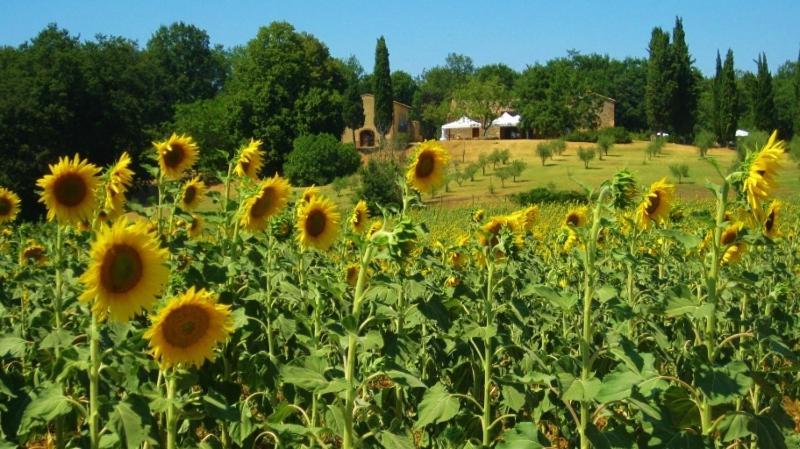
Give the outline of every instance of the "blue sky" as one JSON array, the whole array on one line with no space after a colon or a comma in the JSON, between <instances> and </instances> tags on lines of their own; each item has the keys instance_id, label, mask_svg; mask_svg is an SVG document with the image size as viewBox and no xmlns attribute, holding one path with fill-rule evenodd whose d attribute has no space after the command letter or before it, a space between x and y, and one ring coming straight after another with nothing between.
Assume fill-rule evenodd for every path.
<instances>
[{"instance_id":1,"label":"blue sky","mask_svg":"<svg viewBox=\"0 0 800 449\"><path fill-rule=\"evenodd\" d=\"M539 1L507 0L502 2L401 0L397 1L294 1L126 0L87 0L83 1L45 0L2 0L0 19L0 45L18 45L29 39L52 21L87 40L98 33L122 36L137 40L143 47L157 26L175 21L189 22L207 30L213 43L228 47L243 44L254 37L259 27L276 20L288 21L301 31L309 32L325 42L335 57L356 56L368 72L373 66L375 40L382 34L386 37L392 70L400 69L417 76L425 68L442 64L449 51L471 56L476 66L502 61L519 71L529 64L565 55L570 48L585 53L597 52L615 57L644 56L652 27L660 26L671 30L676 15L683 17L689 48L697 66L707 75L713 73L716 50L734 49L737 68L755 71L754 59L760 51L765 51L772 71L787 60L796 60L800 44L797 20L800 15L800 1L685 0L681 1L625 0L604 2L584 0Z\"/></svg>"}]
</instances>

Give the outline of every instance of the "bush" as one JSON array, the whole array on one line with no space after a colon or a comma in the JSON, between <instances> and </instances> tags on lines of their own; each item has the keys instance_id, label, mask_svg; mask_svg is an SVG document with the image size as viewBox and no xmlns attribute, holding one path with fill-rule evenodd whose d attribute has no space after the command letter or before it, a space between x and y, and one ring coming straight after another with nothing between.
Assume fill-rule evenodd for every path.
<instances>
[{"instance_id":1,"label":"bush","mask_svg":"<svg viewBox=\"0 0 800 449\"><path fill-rule=\"evenodd\" d=\"M597 143L598 148L601 153L607 156L610 150L615 143L614 136L604 134L599 137Z\"/></svg>"},{"instance_id":2,"label":"bush","mask_svg":"<svg viewBox=\"0 0 800 449\"><path fill-rule=\"evenodd\" d=\"M790 142L789 145L789 153L792 159L800 165L800 134L796 134Z\"/></svg>"},{"instance_id":3,"label":"bush","mask_svg":"<svg viewBox=\"0 0 800 449\"><path fill-rule=\"evenodd\" d=\"M714 134L706 130L702 130L696 134L694 145L698 147L701 158L705 158L707 154L709 148L713 146L716 140Z\"/></svg>"},{"instance_id":4,"label":"bush","mask_svg":"<svg viewBox=\"0 0 800 449\"><path fill-rule=\"evenodd\" d=\"M511 199L517 203L524 206L536 203L587 203L586 195L580 192L576 191L556 190L552 188L542 187L537 187L527 192L523 192L511 195Z\"/></svg>"},{"instance_id":5,"label":"bush","mask_svg":"<svg viewBox=\"0 0 800 449\"><path fill-rule=\"evenodd\" d=\"M397 182L398 179L401 175L401 168L394 160L379 160L373 157L359 171L361 182L358 191L359 196L366 201L372 214L379 213L378 205L385 208L390 207L400 208L402 205L402 192Z\"/></svg>"},{"instance_id":6,"label":"bush","mask_svg":"<svg viewBox=\"0 0 800 449\"><path fill-rule=\"evenodd\" d=\"M595 130L577 130L569 133L565 135L564 140L572 142L582 142L595 143L598 138L598 132Z\"/></svg>"},{"instance_id":7,"label":"bush","mask_svg":"<svg viewBox=\"0 0 800 449\"><path fill-rule=\"evenodd\" d=\"M589 167L589 162L595 159L596 153L594 148L589 148L579 147L577 153L580 160L584 162L585 168L588 169Z\"/></svg>"},{"instance_id":8,"label":"bush","mask_svg":"<svg viewBox=\"0 0 800 449\"><path fill-rule=\"evenodd\" d=\"M549 142L541 142L537 145L536 152L541 160L542 166L545 166L546 160L552 157L553 153L552 144Z\"/></svg>"},{"instance_id":9,"label":"bush","mask_svg":"<svg viewBox=\"0 0 800 449\"><path fill-rule=\"evenodd\" d=\"M550 142L551 150L552 148L553 153L559 156L563 155L563 154L566 150L566 140L562 139L558 139Z\"/></svg>"},{"instance_id":10,"label":"bush","mask_svg":"<svg viewBox=\"0 0 800 449\"><path fill-rule=\"evenodd\" d=\"M632 138L630 133L623 127L608 127L610 128L605 128L600 131L598 139L602 137L609 137L613 139L613 143L618 144L626 144L632 142Z\"/></svg>"},{"instance_id":11,"label":"bush","mask_svg":"<svg viewBox=\"0 0 800 449\"><path fill-rule=\"evenodd\" d=\"M285 174L294 185L298 186L315 184L320 185L329 184L334 178L347 176L356 172L360 165L360 156L352 144L343 144L334 137L328 134L300 136L293 141L293 149L289 154L284 165Z\"/></svg>"},{"instance_id":12,"label":"bush","mask_svg":"<svg viewBox=\"0 0 800 449\"><path fill-rule=\"evenodd\" d=\"M768 132L756 130L751 132L748 136L737 138L736 144L736 148L739 160L744 160L749 151L750 152L756 151L766 144L769 138Z\"/></svg>"},{"instance_id":13,"label":"bush","mask_svg":"<svg viewBox=\"0 0 800 449\"><path fill-rule=\"evenodd\" d=\"M681 164L672 164L668 166L672 175L678 179L678 184L681 184L683 178L689 177L689 166L685 163Z\"/></svg>"}]
</instances>

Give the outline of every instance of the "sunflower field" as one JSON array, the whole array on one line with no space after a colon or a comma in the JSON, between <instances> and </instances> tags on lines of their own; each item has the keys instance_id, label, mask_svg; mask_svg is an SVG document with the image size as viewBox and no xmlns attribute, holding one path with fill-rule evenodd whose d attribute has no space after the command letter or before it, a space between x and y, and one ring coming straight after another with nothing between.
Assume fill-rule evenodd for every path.
<instances>
[{"instance_id":1,"label":"sunflower field","mask_svg":"<svg viewBox=\"0 0 800 449\"><path fill-rule=\"evenodd\" d=\"M432 448L800 448L800 319L798 241L799 208L774 199L784 144L773 137L730 170L714 165L720 178L708 182L709 202L678 204L673 186L662 180L644 188L625 170L587 192L587 205L538 205L491 214L479 209L459 212L427 227L422 199L444 183L449 154L433 141L419 145L408 160L402 207L371 215L363 200L345 211L312 187L298 196L281 176L259 177L264 158L259 140L241 147L214 189L192 170L201 150L188 135L175 135L155 145L153 165L141 164L153 180L151 199L138 202L129 197L135 176L127 153L105 170L77 156L56 161L37 183L47 214L47 223L16 223L19 201L15 193L0 187L0 448Z\"/></svg>"}]
</instances>

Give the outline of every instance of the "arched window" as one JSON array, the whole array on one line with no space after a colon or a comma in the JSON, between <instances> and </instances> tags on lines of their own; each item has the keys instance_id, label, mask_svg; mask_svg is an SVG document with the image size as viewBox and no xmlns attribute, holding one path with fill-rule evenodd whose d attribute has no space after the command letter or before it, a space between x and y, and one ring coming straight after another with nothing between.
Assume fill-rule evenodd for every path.
<instances>
[{"instance_id":1,"label":"arched window","mask_svg":"<svg viewBox=\"0 0 800 449\"><path fill-rule=\"evenodd\" d=\"M375 144L375 133L371 130L362 130L359 134L359 147L373 147Z\"/></svg>"}]
</instances>

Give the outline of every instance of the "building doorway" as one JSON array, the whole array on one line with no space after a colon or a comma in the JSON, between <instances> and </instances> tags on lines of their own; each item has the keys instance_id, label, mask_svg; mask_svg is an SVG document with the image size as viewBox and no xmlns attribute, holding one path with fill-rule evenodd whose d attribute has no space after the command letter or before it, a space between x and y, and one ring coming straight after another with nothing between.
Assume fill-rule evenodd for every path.
<instances>
[{"instance_id":1,"label":"building doorway","mask_svg":"<svg viewBox=\"0 0 800 449\"><path fill-rule=\"evenodd\" d=\"M375 133L371 130L362 130L359 134L359 148L368 147L375 147Z\"/></svg>"}]
</instances>

